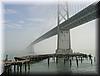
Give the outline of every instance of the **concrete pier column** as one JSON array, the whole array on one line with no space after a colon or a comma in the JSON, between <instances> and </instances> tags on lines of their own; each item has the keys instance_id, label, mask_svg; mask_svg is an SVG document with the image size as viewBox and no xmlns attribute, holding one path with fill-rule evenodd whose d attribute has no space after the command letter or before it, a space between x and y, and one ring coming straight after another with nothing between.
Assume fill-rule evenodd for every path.
<instances>
[{"instance_id":1,"label":"concrete pier column","mask_svg":"<svg viewBox=\"0 0 100 76\"><path fill-rule=\"evenodd\" d=\"M67 54L72 53L70 41L70 30L60 29L59 30L58 37L58 41L56 53L59 54Z\"/></svg>"}]
</instances>

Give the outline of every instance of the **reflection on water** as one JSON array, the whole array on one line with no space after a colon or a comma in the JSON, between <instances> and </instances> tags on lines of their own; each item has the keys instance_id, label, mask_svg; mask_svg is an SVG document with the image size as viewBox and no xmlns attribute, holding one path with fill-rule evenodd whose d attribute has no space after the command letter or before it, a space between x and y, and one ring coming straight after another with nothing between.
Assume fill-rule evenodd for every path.
<instances>
[{"instance_id":1,"label":"reflection on water","mask_svg":"<svg viewBox=\"0 0 100 76\"><path fill-rule=\"evenodd\" d=\"M71 67L70 69L69 61L64 61L64 58L60 58L59 57L58 62L56 66L57 72L69 72L67 73L71 72Z\"/></svg>"}]
</instances>

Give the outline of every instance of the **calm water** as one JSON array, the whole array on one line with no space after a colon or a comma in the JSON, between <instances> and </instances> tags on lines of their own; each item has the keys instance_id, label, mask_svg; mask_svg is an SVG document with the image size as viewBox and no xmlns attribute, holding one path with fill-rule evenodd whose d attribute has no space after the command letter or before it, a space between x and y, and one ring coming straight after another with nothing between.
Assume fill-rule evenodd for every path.
<instances>
[{"instance_id":1,"label":"calm water","mask_svg":"<svg viewBox=\"0 0 100 76\"><path fill-rule=\"evenodd\" d=\"M60 62L59 61L57 65L56 63L51 57L50 62L49 66L48 67L47 59L39 62L37 63L30 64L30 69L27 65L26 69L27 68L25 71L25 67L23 64L22 69L22 73L31 73L29 74L34 73L59 73L63 72L68 73L85 73L86 74L87 73L92 74L90 73L97 74L97 68L96 64L97 66L96 62L93 61L93 63L91 66L90 60L85 60L87 59L83 60L82 64L80 60L79 62L79 67L77 67L76 62L75 60L72 61L72 65L70 68L69 63L67 60L65 64L63 64L62 60L63 62L63 58ZM13 70L13 67L12 68Z\"/></svg>"}]
</instances>

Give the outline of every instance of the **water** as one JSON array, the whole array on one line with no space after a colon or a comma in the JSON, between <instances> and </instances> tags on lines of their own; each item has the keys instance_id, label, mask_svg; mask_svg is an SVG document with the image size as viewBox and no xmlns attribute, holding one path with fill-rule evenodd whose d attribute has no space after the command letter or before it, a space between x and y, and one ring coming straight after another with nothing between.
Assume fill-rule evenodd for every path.
<instances>
[{"instance_id":1,"label":"water","mask_svg":"<svg viewBox=\"0 0 100 76\"><path fill-rule=\"evenodd\" d=\"M85 73L90 74L88 73L92 74L90 73L97 74L97 66L96 62L93 61L93 63L91 66L90 60L85 60L87 59L83 60L82 64L80 60L79 62L79 67L77 67L76 62L75 60L72 61L72 65L70 68L69 63L67 60L65 64L62 63L62 60L60 63L59 61L57 65L56 63L51 57L50 62L49 66L48 67L47 59L44 60L37 63L34 63L30 64L30 69L27 65L26 69L27 68L25 71L25 67L23 64L22 69L22 73L28 73L32 74L37 73L37 74L42 73L80 73L87 74Z\"/></svg>"}]
</instances>

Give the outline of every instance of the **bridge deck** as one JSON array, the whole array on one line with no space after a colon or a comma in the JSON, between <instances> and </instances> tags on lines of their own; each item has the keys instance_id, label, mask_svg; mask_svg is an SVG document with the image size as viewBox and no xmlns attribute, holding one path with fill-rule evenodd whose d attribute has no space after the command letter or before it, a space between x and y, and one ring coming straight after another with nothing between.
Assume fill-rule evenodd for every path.
<instances>
[{"instance_id":1,"label":"bridge deck","mask_svg":"<svg viewBox=\"0 0 100 76\"><path fill-rule=\"evenodd\" d=\"M84 9L73 16L67 20L61 23L59 26L61 29L71 29L78 26L93 20L97 18L98 17L97 14L98 9L97 8L97 3L94 3L90 5ZM32 45L33 45L43 40L53 36L57 34L57 25L56 27L52 29L38 38L29 45L29 46Z\"/></svg>"}]
</instances>

